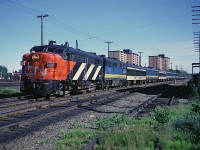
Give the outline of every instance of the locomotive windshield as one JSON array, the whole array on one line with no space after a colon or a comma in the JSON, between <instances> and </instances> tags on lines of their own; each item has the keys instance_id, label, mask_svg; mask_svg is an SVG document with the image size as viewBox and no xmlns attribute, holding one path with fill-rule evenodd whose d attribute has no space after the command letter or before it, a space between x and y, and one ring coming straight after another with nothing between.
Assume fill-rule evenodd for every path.
<instances>
[{"instance_id":1,"label":"locomotive windshield","mask_svg":"<svg viewBox=\"0 0 200 150\"><path fill-rule=\"evenodd\" d=\"M65 49L57 48L49 48L45 51L49 52L54 53L59 55L65 59L67 59L67 51Z\"/></svg>"},{"instance_id":2,"label":"locomotive windshield","mask_svg":"<svg viewBox=\"0 0 200 150\"><path fill-rule=\"evenodd\" d=\"M33 52L44 52L46 48L46 46L34 46L34 47L30 49L31 54Z\"/></svg>"},{"instance_id":3,"label":"locomotive windshield","mask_svg":"<svg viewBox=\"0 0 200 150\"><path fill-rule=\"evenodd\" d=\"M68 53L66 49L64 49L56 47L41 46L34 46L33 49L32 47L30 51L31 53L36 52L48 52L60 55L62 57L65 59L69 58L68 57Z\"/></svg>"}]
</instances>

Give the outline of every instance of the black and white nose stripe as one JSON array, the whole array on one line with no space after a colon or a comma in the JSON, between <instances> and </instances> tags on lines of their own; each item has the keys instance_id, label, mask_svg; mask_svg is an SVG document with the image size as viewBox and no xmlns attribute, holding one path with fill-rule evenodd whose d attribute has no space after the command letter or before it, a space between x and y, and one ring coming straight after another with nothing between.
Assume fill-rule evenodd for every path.
<instances>
[{"instance_id":1,"label":"black and white nose stripe","mask_svg":"<svg viewBox=\"0 0 200 150\"><path fill-rule=\"evenodd\" d=\"M72 80L78 80L78 79L80 76L82 72L86 65L86 63L82 63L74 76Z\"/></svg>"},{"instance_id":2,"label":"black and white nose stripe","mask_svg":"<svg viewBox=\"0 0 200 150\"><path fill-rule=\"evenodd\" d=\"M91 64L82 63L78 65L80 66L78 68L76 65L77 70L74 75L72 79L73 80L96 80L98 79L98 75L101 74L101 70L102 66Z\"/></svg>"},{"instance_id":3,"label":"black and white nose stripe","mask_svg":"<svg viewBox=\"0 0 200 150\"><path fill-rule=\"evenodd\" d=\"M93 64L91 64L84 77L83 80L88 80L88 78L92 71L95 65Z\"/></svg>"},{"instance_id":4,"label":"black and white nose stripe","mask_svg":"<svg viewBox=\"0 0 200 150\"><path fill-rule=\"evenodd\" d=\"M93 78L92 76L92 80L96 80L97 76L99 73L102 67L100 66L98 66L95 72Z\"/></svg>"}]
</instances>

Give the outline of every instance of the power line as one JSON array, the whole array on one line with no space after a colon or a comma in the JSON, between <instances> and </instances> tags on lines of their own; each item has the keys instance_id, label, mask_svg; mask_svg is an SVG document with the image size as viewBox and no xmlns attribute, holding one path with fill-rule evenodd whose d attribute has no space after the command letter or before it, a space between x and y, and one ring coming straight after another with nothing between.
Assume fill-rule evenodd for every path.
<instances>
[{"instance_id":1,"label":"power line","mask_svg":"<svg viewBox=\"0 0 200 150\"><path fill-rule=\"evenodd\" d=\"M35 16L36 14L41 13L40 11L30 8L15 2L10 0L4 1L0 0L0 4L11 8L15 9L19 11L24 12L31 15Z\"/></svg>"}]
</instances>

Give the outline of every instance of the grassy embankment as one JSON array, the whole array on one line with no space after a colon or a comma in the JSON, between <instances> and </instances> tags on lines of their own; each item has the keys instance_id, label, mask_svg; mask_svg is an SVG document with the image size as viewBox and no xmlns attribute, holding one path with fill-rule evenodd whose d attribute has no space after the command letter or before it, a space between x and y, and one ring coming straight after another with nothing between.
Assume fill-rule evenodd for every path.
<instances>
[{"instance_id":1,"label":"grassy embankment","mask_svg":"<svg viewBox=\"0 0 200 150\"><path fill-rule=\"evenodd\" d=\"M192 93L194 94L187 104L181 104L177 106L167 107L157 107L155 111L149 114L142 118L133 118L128 116L126 112L122 115L115 115L111 117L103 118L97 118L90 122L83 124L76 120L72 126L72 129L68 132L61 131L60 138L54 145L53 149L72 149L74 150L83 148L87 143L93 139L98 138L100 139L101 144L96 147L96 150L128 150L132 149L143 150L155 150L155 143L159 143L158 146L165 150L177 149L194 150L200 149L200 102L199 98L200 92L199 87L194 87L192 81L189 84ZM114 125L117 124L117 127ZM111 127L115 126L115 128Z\"/></svg>"}]
</instances>

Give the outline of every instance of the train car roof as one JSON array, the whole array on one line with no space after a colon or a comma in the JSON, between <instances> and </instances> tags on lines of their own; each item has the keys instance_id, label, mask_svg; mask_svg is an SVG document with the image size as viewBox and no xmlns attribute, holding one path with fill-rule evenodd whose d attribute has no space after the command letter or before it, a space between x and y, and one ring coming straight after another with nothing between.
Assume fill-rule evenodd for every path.
<instances>
[{"instance_id":1,"label":"train car roof","mask_svg":"<svg viewBox=\"0 0 200 150\"><path fill-rule=\"evenodd\" d=\"M145 68L148 70L159 71L159 70L152 68Z\"/></svg>"},{"instance_id":2,"label":"train car roof","mask_svg":"<svg viewBox=\"0 0 200 150\"><path fill-rule=\"evenodd\" d=\"M160 70L159 69L159 73L165 73L166 75L167 71L161 70Z\"/></svg>"},{"instance_id":3,"label":"train car roof","mask_svg":"<svg viewBox=\"0 0 200 150\"><path fill-rule=\"evenodd\" d=\"M132 64L127 64L127 67L131 67L141 69L146 70L146 68L141 66L139 66Z\"/></svg>"},{"instance_id":4,"label":"train car roof","mask_svg":"<svg viewBox=\"0 0 200 150\"><path fill-rule=\"evenodd\" d=\"M171 72L167 72L167 74L177 74L179 73Z\"/></svg>"},{"instance_id":5,"label":"train car roof","mask_svg":"<svg viewBox=\"0 0 200 150\"><path fill-rule=\"evenodd\" d=\"M95 54L97 53L82 51L84 50L77 49L70 47L67 48L67 49L70 53L74 54L72 53L77 54L78 54L87 56L91 58L92 57L102 59L102 57L98 55Z\"/></svg>"},{"instance_id":6,"label":"train car roof","mask_svg":"<svg viewBox=\"0 0 200 150\"><path fill-rule=\"evenodd\" d=\"M126 63L121 61L116 58L104 57L103 58L107 61L118 63L126 64Z\"/></svg>"},{"instance_id":7,"label":"train car roof","mask_svg":"<svg viewBox=\"0 0 200 150\"><path fill-rule=\"evenodd\" d=\"M74 54L78 54L89 57L92 58L90 57L101 59L103 58L101 57L100 56L95 54L95 53L83 51L84 50L77 49L70 47L68 47L64 45L44 45L42 46L35 46L31 48L30 52L48 52L55 53L59 54L65 50L70 53Z\"/></svg>"}]
</instances>

